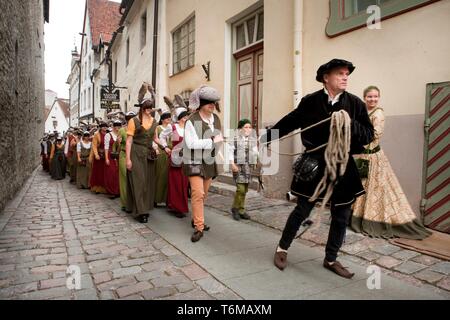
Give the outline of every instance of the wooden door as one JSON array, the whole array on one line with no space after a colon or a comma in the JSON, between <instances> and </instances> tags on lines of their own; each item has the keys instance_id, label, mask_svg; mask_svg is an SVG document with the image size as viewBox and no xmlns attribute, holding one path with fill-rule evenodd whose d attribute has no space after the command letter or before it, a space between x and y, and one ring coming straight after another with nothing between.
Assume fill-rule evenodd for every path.
<instances>
[{"instance_id":1,"label":"wooden door","mask_svg":"<svg viewBox=\"0 0 450 320\"><path fill-rule=\"evenodd\" d=\"M263 96L263 50L258 50L237 58L237 91L238 121L245 118L251 120L253 127L257 130L259 127L259 122Z\"/></svg>"}]
</instances>

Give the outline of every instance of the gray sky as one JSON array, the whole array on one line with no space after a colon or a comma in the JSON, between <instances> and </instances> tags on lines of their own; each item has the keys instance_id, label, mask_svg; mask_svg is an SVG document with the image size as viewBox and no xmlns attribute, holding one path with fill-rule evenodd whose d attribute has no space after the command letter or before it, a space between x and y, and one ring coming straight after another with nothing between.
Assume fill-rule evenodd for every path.
<instances>
[{"instance_id":1,"label":"gray sky","mask_svg":"<svg viewBox=\"0 0 450 320\"><path fill-rule=\"evenodd\" d=\"M66 82L70 73L71 53L75 45L80 51L81 37L79 34L83 29L83 23L85 4L85 0L50 0L50 23L45 25L45 88L50 89L56 92L60 98L69 98L69 88ZM120 0L111 0L120 3Z\"/></svg>"}]
</instances>

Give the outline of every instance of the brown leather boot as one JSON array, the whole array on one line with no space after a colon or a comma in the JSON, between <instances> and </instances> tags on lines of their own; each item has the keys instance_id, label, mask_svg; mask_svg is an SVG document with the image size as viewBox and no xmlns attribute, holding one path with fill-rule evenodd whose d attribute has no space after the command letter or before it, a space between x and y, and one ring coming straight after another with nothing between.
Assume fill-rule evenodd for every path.
<instances>
[{"instance_id":1,"label":"brown leather boot","mask_svg":"<svg viewBox=\"0 0 450 320\"><path fill-rule=\"evenodd\" d=\"M194 242L195 242L199 241L202 236L203 236L203 232L201 231L196 230L191 237L191 241Z\"/></svg>"},{"instance_id":2,"label":"brown leather boot","mask_svg":"<svg viewBox=\"0 0 450 320\"><path fill-rule=\"evenodd\" d=\"M355 274L350 272L346 269L348 268L343 267L341 263L337 261L334 261L334 263L330 264L328 261L324 260L323 265L325 268L337 274L342 277L349 279L353 277L354 275Z\"/></svg>"},{"instance_id":3,"label":"brown leather boot","mask_svg":"<svg viewBox=\"0 0 450 320\"><path fill-rule=\"evenodd\" d=\"M281 251L279 252L275 252L274 258L274 262L275 266L281 270L285 269L287 265L287 253L285 252L281 252Z\"/></svg>"}]
</instances>

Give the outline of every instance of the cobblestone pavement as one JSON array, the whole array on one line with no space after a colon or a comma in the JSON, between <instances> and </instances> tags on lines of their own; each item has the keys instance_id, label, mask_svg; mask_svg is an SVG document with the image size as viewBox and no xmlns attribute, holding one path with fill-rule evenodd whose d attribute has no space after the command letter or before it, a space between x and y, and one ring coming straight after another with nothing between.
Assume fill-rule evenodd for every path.
<instances>
[{"instance_id":1,"label":"cobblestone pavement","mask_svg":"<svg viewBox=\"0 0 450 320\"><path fill-rule=\"evenodd\" d=\"M439 259L413 251L407 250L391 244L388 240L368 237L354 232L348 229L346 238L340 254L354 262L363 266L377 264L384 273L419 287L428 287L450 299L450 262ZM252 221L282 231L289 215L295 207L295 203L276 199L268 199L253 193L246 201L246 207ZM300 232L305 231L297 241L310 247L325 247L330 223L330 211L324 211L320 217L313 211L310 217L314 224L306 231L301 227ZM230 215L230 210L233 200L229 188L219 188L212 188L216 193L210 194L207 200L207 206L220 210L225 215Z\"/></svg>"},{"instance_id":2,"label":"cobblestone pavement","mask_svg":"<svg viewBox=\"0 0 450 320\"><path fill-rule=\"evenodd\" d=\"M66 180L60 181L51 180L47 174L38 169L29 180L20 195L11 201L0 215L0 299L220 299L224 296L231 300L241 298L224 286L220 291L208 289L204 284L216 281L212 276L159 236L151 231L148 226L140 224L130 217L118 210L117 202L110 200L104 196L95 195L86 190L79 190ZM69 265L77 265L81 273L81 290L68 290L66 283L67 279L66 270Z\"/></svg>"},{"instance_id":3,"label":"cobblestone pavement","mask_svg":"<svg viewBox=\"0 0 450 320\"><path fill-rule=\"evenodd\" d=\"M212 286L207 284L218 283L216 279L177 249L151 230L151 225L142 225L119 210L118 201L84 190L80 190L66 181L53 181L38 168L22 190L0 214L0 299L242 299L238 295L225 286ZM341 254L354 262L364 266L375 263L387 274L414 285L431 289L437 293L450 299L450 263L392 245L387 240L369 238L349 230ZM263 198L254 193L247 199L247 209L253 220L245 223L257 223L276 230L283 230L286 219L296 204L285 201ZM315 222L297 241L311 247L324 247L329 227L329 212L324 212L320 218L314 213L310 218ZM208 198L207 205L219 210L223 215L228 215L232 200L230 193L218 194L211 193ZM79 266L81 273L81 290L69 290L66 285L67 277L66 270L69 265Z\"/></svg>"}]
</instances>

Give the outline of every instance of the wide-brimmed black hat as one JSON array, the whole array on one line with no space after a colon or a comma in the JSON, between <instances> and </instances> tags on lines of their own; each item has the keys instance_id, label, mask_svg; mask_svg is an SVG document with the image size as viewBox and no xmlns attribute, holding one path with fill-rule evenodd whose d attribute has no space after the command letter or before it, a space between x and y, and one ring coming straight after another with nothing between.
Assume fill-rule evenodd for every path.
<instances>
[{"instance_id":1,"label":"wide-brimmed black hat","mask_svg":"<svg viewBox=\"0 0 450 320\"><path fill-rule=\"evenodd\" d=\"M323 76L330 71L338 67L347 67L349 71L350 74L354 71L355 67L351 62L341 59L337 59L335 58L324 64L319 67L317 71L316 80L323 83Z\"/></svg>"}]
</instances>

